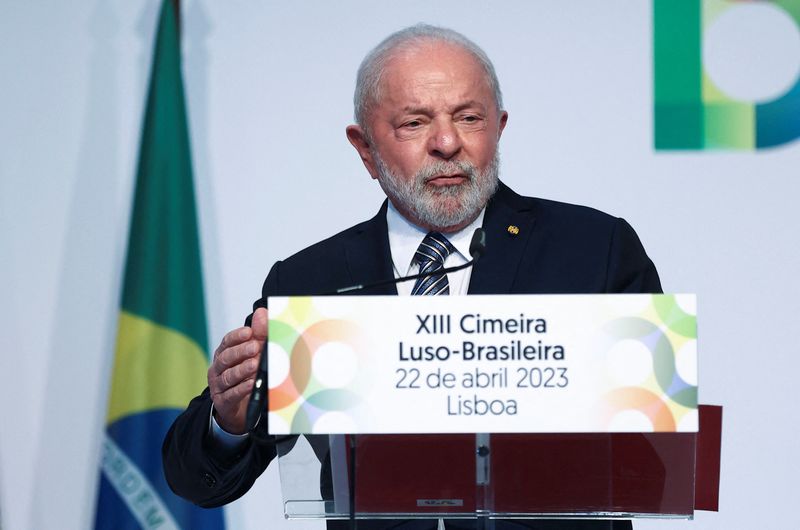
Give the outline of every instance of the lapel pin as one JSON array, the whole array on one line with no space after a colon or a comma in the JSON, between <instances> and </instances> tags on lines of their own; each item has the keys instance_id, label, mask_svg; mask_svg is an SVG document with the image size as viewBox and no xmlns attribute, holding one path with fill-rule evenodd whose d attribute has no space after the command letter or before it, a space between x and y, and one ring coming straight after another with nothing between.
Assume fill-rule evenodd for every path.
<instances>
[{"instance_id":1,"label":"lapel pin","mask_svg":"<svg viewBox=\"0 0 800 530\"><path fill-rule=\"evenodd\" d=\"M520 231L519 227L515 225L509 225L507 229L508 233L512 235L518 235Z\"/></svg>"}]
</instances>

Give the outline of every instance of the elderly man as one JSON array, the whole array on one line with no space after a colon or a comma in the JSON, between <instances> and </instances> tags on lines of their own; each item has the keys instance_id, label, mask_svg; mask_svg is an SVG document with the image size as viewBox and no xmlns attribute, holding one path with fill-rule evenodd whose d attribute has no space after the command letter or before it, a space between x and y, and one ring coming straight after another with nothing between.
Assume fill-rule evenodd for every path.
<instances>
[{"instance_id":1,"label":"elderly man","mask_svg":"<svg viewBox=\"0 0 800 530\"><path fill-rule=\"evenodd\" d=\"M574 293L661 292L657 272L628 223L592 209L519 196L499 181L498 143L508 120L493 66L484 52L471 41L451 30L419 24L391 35L367 55L359 69L354 102L357 125L346 127L347 136L372 178L376 179L388 197L375 217L310 247L273 266L246 326L227 333L216 350L208 375L208 387L175 422L164 443L165 470L172 489L201 506L218 506L243 495L275 456L274 445L256 443L245 434L245 411L267 329L267 296L321 294L343 286L428 271L432 274L420 280L366 290L362 294ZM477 226L485 230L489 252L474 268L446 275L436 273L439 268L467 262L470 237ZM630 528L629 522L529 522L499 523L497 528ZM436 528L436 521L384 522L366 528ZM432 248L442 257L432 265L424 257ZM467 528L471 522L452 522L452 528Z\"/></svg>"}]
</instances>

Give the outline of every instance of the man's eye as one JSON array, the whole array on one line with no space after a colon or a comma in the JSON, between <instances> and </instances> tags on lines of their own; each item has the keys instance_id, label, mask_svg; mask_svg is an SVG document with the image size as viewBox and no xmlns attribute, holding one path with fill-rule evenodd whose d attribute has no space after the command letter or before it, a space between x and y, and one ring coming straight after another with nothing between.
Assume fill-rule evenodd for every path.
<instances>
[{"instance_id":1,"label":"man's eye","mask_svg":"<svg viewBox=\"0 0 800 530\"><path fill-rule=\"evenodd\" d=\"M467 115L462 118L463 122L470 123L475 123L479 121L479 117L472 115Z\"/></svg>"},{"instance_id":2,"label":"man's eye","mask_svg":"<svg viewBox=\"0 0 800 530\"><path fill-rule=\"evenodd\" d=\"M410 128L417 128L421 126L421 122L417 120L411 120L413 121L406 122L403 127Z\"/></svg>"}]
</instances>

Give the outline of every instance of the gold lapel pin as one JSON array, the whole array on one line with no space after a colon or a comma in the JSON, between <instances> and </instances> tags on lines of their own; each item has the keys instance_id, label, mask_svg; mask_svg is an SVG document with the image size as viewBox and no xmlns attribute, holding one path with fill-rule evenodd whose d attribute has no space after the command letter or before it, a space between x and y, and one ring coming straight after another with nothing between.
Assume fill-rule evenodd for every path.
<instances>
[{"instance_id":1,"label":"gold lapel pin","mask_svg":"<svg viewBox=\"0 0 800 530\"><path fill-rule=\"evenodd\" d=\"M512 235L518 235L520 231L519 227L515 225L509 225L507 229L508 233Z\"/></svg>"}]
</instances>

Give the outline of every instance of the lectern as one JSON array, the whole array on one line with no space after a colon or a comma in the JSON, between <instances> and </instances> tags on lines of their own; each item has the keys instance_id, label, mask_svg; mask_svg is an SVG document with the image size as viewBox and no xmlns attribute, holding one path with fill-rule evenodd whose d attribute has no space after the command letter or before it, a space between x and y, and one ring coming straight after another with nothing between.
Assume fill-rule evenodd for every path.
<instances>
[{"instance_id":1,"label":"lectern","mask_svg":"<svg viewBox=\"0 0 800 530\"><path fill-rule=\"evenodd\" d=\"M360 519L478 519L486 529L499 519L569 519L692 518L696 509L716 509L721 421L720 407L697 407L695 299L690 295L494 295L459 297L390 297L276 298L270 300L270 369L268 431L279 437L278 454L286 517L293 518Z\"/></svg>"},{"instance_id":2,"label":"lectern","mask_svg":"<svg viewBox=\"0 0 800 530\"><path fill-rule=\"evenodd\" d=\"M522 434L429 435L310 435L284 439L279 445L279 465L286 518L355 519L471 518L498 519L542 519L692 518L696 509L716 510L719 475L720 408L700 406L700 431L696 433Z\"/></svg>"}]
</instances>

